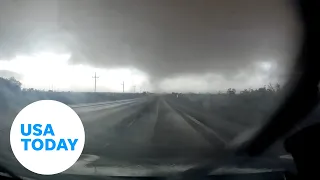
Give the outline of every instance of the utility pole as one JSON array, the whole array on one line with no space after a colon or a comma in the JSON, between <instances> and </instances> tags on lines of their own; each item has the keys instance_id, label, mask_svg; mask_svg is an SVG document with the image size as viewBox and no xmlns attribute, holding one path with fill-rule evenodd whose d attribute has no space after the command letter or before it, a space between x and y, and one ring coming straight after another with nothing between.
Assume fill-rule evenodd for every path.
<instances>
[{"instance_id":1,"label":"utility pole","mask_svg":"<svg viewBox=\"0 0 320 180\"><path fill-rule=\"evenodd\" d=\"M133 89L133 90L135 94L135 90L136 86L134 84Z\"/></svg>"},{"instance_id":2,"label":"utility pole","mask_svg":"<svg viewBox=\"0 0 320 180\"><path fill-rule=\"evenodd\" d=\"M94 92L96 92L96 82L97 78L100 78L96 76L96 72L95 71L95 76L91 78L94 78L95 82L94 87Z\"/></svg>"},{"instance_id":3,"label":"utility pole","mask_svg":"<svg viewBox=\"0 0 320 180\"><path fill-rule=\"evenodd\" d=\"M124 80L121 85L122 85L123 91L124 94Z\"/></svg>"}]
</instances>

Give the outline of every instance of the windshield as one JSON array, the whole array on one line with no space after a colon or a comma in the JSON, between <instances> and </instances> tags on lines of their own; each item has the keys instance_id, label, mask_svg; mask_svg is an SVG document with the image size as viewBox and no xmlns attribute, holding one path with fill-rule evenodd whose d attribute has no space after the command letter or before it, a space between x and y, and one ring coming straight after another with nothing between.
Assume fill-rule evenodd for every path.
<instances>
[{"instance_id":1,"label":"windshield","mask_svg":"<svg viewBox=\"0 0 320 180\"><path fill-rule=\"evenodd\" d=\"M284 88L297 50L298 28L293 9L286 1L271 0L267 1L246 0L240 1L146 1L142 0L132 1L108 0L104 1L72 0L34 1L0 0L0 144L0 163L18 174L28 173L15 159L10 147L9 137L11 124L19 111L30 103L40 100L57 100L70 106L81 118L85 131L85 146L78 162L86 159L90 167L99 167L100 175L119 175L126 172L126 168L139 165L140 170L146 169L163 172L168 167L183 170L216 157L219 152L251 130L263 125L278 106L285 93ZM72 167L61 174L87 174L94 175L95 171L84 165L80 167ZM113 170L117 167L123 171ZM276 155L284 155L276 151Z\"/></svg>"}]
</instances>

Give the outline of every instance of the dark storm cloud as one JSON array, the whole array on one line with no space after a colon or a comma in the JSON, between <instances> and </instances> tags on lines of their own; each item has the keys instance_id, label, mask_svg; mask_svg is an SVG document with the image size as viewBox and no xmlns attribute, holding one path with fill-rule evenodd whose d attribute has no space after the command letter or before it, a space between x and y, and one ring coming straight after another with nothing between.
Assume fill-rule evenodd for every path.
<instances>
[{"instance_id":1,"label":"dark storm cloud","mask_svg":"<svg viewBox=\"0 0 320 180\"><path fill-rule=\"evenodd\" d=\"M233 78L244 69L250 71L251 62L262 61L274 61L280 67L294 56L296 28L295 18L289 3L285 1L275 0L243 0L239 1L229 0L218 1L214 0L196 0L192 1L162 0L115 0L111 1L105 0L29 1L1 0L0 13L0 59L8 59L17 54L27 54L41 51L68 52L72 54L72 63L83 63L98 67L110 68L115 67L135 67L147 73L151 78L160 79L172 76L181 76L185 74L196 74L210 72L221 74L227 79Z\"/></svg>"}]
</instances>

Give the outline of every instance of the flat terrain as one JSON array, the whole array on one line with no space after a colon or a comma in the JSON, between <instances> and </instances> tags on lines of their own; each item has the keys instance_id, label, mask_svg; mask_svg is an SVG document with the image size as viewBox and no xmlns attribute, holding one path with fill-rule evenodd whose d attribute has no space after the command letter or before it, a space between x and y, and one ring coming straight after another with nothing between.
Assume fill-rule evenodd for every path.
<instances>
[{"instance_id":1,"label":"flat terrain","mask_svg":"<svg viewBox=\"0 0 320 180\"><path fill-rule=\"evenodd\" d=\"M145 175L147 171L153 168L160 172L173 171L182 171L187 169L198 163L200 163L217 156L216 152L222 151L232 139L248 128L244 125L237 122L230 122L225 120L217 115L211 114L204 114L187 104L182 103L176 98L172 98L156 96L116 101L112 101L100 103L80 104L71 106L78 114L82 121L85 128L86 138L85 146L83 154L75 165L63 174L75 174L92 175L96 174L105 175L132 174L141 175ZM2 121L0 141L1 145L0 154L0 163L11 169L27 175L32 175L19 164L12 153L9 141L10 123L14 117L9 116L8 119Z\"/></svg>"}]
</instances>

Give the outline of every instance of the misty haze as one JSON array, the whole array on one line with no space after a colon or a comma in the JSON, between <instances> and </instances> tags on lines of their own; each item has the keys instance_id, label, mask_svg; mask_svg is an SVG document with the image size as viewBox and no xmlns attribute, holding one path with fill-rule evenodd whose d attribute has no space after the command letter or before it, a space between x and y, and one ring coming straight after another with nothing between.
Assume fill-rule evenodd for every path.
<instances>
[{"instance_id":1,"label":"misty haze","mask_svg":"<svg viewBox=\"0 0 320 180\"><path fill-rule=\"evenodd\" d=\"M189 1L171 0L158 1L154 0L51 0L0 0L0 140L2 144L0 151L0 164L11 161L10 168L19 171L22 167L15 164L9 141L10 126L18 112L30 103L40 100L56 100L69 105L79 116L83 122L86 134L86 142L83 155L93 155L99 157L91 166L113 167L123 163L129 166L146 165L181 164L185 166L203 162L242 137L242 133L250 132L264 124L281 102L287 91L286 82L290 78L299 46L300 36L299 22L293 9L287 1L271 0L244 0L240 1L226 0L222 1L210 0ZM75 168L64 173L81 173ZM278 155L282 153L281 149L270 153Z\"/></svg>"}]
</instances>

